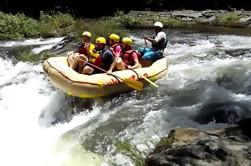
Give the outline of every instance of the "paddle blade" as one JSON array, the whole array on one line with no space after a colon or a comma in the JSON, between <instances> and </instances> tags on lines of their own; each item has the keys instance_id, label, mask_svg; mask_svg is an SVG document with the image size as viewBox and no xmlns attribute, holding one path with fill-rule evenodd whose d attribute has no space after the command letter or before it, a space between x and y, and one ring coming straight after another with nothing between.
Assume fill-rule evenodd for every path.
<instances>
[{"instance_id":1,"label":"paddle blade","mask_svg":"<svg viewBox=\"0 0 251 166\"><path fill-rule=\"evenodd\" d=\"M159 87L159 86L147 78L143 76L141 77L143 78L152 85L157 88Z\"/></svg>"},{"instance_id":2,"label":"paddle blade","mask_svg":"<svg viewBox=\"0 0 251 166\"><path fill-rule=\"evenodd\" d=\"M135 80L129 79L125 79L123 80L126 85L136 90L141 91L143 88L143 83L140 82Z\"/></svg>"}]
</instances>

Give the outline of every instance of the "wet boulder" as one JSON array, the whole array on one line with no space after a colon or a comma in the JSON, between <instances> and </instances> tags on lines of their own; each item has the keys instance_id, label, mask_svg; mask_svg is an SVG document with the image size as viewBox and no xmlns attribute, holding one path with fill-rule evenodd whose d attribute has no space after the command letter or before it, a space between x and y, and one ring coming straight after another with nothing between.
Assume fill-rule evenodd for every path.
<instances>
[{"instance_id":1,"label":"wet boulder","mask_svg":"<svg viewBox=\"0 0 251 166\"><path fill-rule=\"evenodd\" d=\"M204 130L200 130L192 128L178 128L173 130L169 133L168 137L162 138L155 148L155 150L146 157L145 164L147 166L159 166L176 165L174 166L183 165L193 165L200 166L209 165L213 166L230 165L244 165L246 166L251 165L251 160L250 153L251 145L250 138L245 135L241 127L236 125L232 125L232 126L219 129ZM249 120L244 123L251 123L251 120Z\"/></svg>"},{"instance_id":2,"label":"wet boulder","mask_svg":"<svg viewBox=\"0 0 251 166\"><path fill-rule=\"evenodd\" d=\"M237 123L241 120L248 117L250 113L248 112L250 112L247 106L241 103L233 102L224 102L222 103L212 103L204 105L198 112L197 116L195 117L195 121L201 124L207 124L211 122L218 123L236 124Z\"/></svg>"},{"instance_id":3,"label":"wet boulder","mask_svg":"<svg viewBox=\"0 0 251 166\"><path fill-rule=\"evenodd\" d=\"M251 127L250 129L251 123L251 118L246 118L248 119L241 120L238 124L243 133L246 134L251 140Z\"/></svg>"}]
</instances>

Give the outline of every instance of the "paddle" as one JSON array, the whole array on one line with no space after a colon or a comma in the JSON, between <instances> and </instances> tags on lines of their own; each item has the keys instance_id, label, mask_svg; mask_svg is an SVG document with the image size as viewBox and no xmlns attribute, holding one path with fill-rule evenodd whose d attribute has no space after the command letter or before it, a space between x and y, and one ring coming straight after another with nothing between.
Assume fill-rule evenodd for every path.
<instances>
[{"instance_id":1,"label":"paddle","mask_svg":"<svg viewBox=\"0 0 251 166\"><path fill-rule=\"evenodd\" d=\"M113 74L108 74L110 75L121 80L128 86L134 89L139 91L143 89L143 83L140 82L135 80L129 79L122 79L122 78L118 76ZM106 73L107 73L107 71L95 65L85 61L85 63L86 63L91 66L96 68Z\"/></svg>"},{"instance_id":2,"label":"paddle","mask_svg":"<svg viewBox=\"0 0 251 166\"><path fill-rule=\"evenodd\" d=\"M145 40L144 38L145 46L148 47L147 44L146 38Z\"/></svg>"},{"instance_id":3,"label":"paddle","mask_svg":"<svg viewBox=\"0 0 251 166\"><path fill-rule=\"evenodd\" d=\"M135 72L137 71L131 68L130 70L134 71L134 72L144 79L152 85L157 88L159 87L159 86L144 76L140 74L137 72ZM124 63L127 67L128 67L128 65Z\"/></svg>"}]
</instances>

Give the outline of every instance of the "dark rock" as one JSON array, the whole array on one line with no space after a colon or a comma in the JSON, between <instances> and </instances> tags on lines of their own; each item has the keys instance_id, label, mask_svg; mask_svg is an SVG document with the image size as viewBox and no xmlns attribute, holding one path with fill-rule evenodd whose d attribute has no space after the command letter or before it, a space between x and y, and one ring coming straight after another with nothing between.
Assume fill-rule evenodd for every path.
<instances>
[{"instance_id":1,"label":"dark rock","mask_svg":"<svg viewBox=\"0 0 251 166\"><path fill-rule=\"evenodd\" d=\"M228 156L227 150L216 142L212 141L208 141L204 146L205 146L205 152L209 153L215 156L220 159L220 160L225 161L227 154Z\"/></svg>"},{"instance_id":2,"label":"dark rock","mask_svg":"<svg viewBox=\"0 0 251 166\"><path fill-rule=\"evenodd\" d=\"M240 127L240 128L243 132L245 134L251 139L251 126L250 128L251 124L251 118L246 118L248 119L245 119L241 121L238 123Z\"/></svg>"},{"instance_id":3,"label":"dark rock","mask_svg":"<svg viewBox=\"0 0 251 166\"><path fill-rule=\"evenodd\" d=\"M179 165L197 165L195 166L214 165L218 166L225 165L251 165L250 149L251 145L250 139L247 139L246 135L243 134L239 127L235 125L226 128L210 130L201 130L189 128L180 128L173 130L169 137L165 138L165 142L167 142L169 146L164 146L163 140L161 144L162 149L156 150L146 157L145 162L147 166L156 166ZM233 140L232 136L239 137L238 139ZM237 141L241 139L241 142Z\"/></svg>"},{"instance_id":4,"label":"dark rock","mask_svg":"<svg viewBox=\"0 0 251 166\"><path fill-rule=\"evenodd\" d=\"M210 122L220 123L235 124L244 118L248 116L249 112L248 108L244 105L240 103L234 102L227 102L223 103L211 103L204 106L200 109L198 114L196 118L195 117L195 121L201 124L206 124Z\"/></svg>"}]
</instances>

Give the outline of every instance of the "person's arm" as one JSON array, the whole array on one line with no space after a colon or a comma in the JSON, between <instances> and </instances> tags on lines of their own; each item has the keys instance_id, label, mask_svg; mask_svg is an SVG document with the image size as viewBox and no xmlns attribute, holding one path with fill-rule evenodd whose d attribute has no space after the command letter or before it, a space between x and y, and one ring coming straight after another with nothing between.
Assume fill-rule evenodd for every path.
<instances>
[{"instance_id":1,"label":"person's arm","mask_svg":"<svg viewBox=\"0 0 251 166\"><path fill-rule=\"evenodd\" d=\"M139 64L138 56L134 51L131 56L132 56L133 59L135 64L132 66L128 65L129 70L130 69L134 69L142 67L141 66L140 62Z\"/></svg>"},{"instance_id":2,"label":"person's arm","mask_svg":"<svg viewBox=\"0 0 251 166\"><path fill-rule=\"evenodd\" d=\"M111 74L116 65L116 64L115 60L111 65L109 71L108 69L107 74Z\"/></svg>"},{"instance_id":3,"label":"person's arm","mask_svg":"<svg viewBox=\"0 0 251 166\"><path fill-rule=\"evenodd\" d=\"M157 42L155 39L145 36L144 39L152 43L152 44L156 44Z\"/></svg>"}]
</instances>

